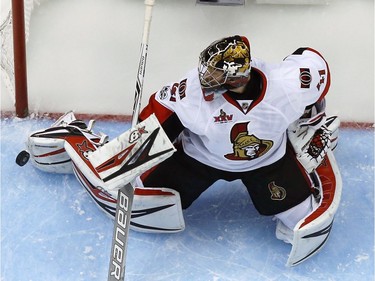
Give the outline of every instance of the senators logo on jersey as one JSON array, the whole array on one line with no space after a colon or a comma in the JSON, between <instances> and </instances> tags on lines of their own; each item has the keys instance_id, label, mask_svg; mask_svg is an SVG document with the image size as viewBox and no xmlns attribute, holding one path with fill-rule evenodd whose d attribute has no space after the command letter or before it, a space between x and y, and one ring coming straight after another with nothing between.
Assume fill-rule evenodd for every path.
<instances>
[{"instance_id":1,"label":"senators logo on jersey","mask_svg":"<svg viewBox=\"0 0 375 281\"><path fill-rule=\"evenodd\" d=\"M283 187L276 185L274 181L273 181L268 184L268 187L271 194L271 200L277 201L281 201L281 200L285 199L286 195L286 191Z\"/></svg>"},{"instance_id":2,"label":"senators logo on jersey","mask_svg":"<svg viewBox=\"0 0 375 281\"><path fill-rule=\"evenodd\" d=\"M269 140L263 140L259 138L252 134L250 135L247 130L247 126L249 122L242 123L238 123L233 126L231 130L231 142L233 145L233 153L226 154L224 157L230 160L252 160L257 158L263 155L269 151L273 145L273 141Z\"/></svg>"}]
</instances>

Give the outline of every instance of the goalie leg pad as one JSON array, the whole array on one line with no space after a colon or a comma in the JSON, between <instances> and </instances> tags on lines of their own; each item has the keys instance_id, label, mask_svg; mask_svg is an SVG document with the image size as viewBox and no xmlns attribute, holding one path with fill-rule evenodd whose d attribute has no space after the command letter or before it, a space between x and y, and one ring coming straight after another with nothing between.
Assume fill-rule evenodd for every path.
<instances>
[{"instance_id":1,"label":"goalie leg pad","mask_svg":"<svg viewBox=\"0 0 375 281\"><path fill-rule=\"evenodd\" d=\"M73 173L73 171L70 157L66 152L64 147L65 139L69 137L76 137L84 135L98 145L105 142L105 135L98 135L91 132L91 129L93 124L93 120L91 120L88 127L83 121L76 119L72 111L69 111L62 116L53 124L49 128L32 133L28 138L27 145L31 161L34 166L42 171L54 173Z\"/></svg>"},{"instance_id":2,"label":"goalie leg pad","mask_svg":"<svg viewBox=\"0 0 375 281\"><path fill-rule=\"evenodd\" d=\"M174 190L166 188L135 188L131 217L130 228L137 231L151 233L171 233L183 231L185 227L181 204L180 196L178 192ZM72 149L67 141L66 148L70 156L72 157L74 172L78 180L88 193L99 208L108 216L112 219L115 218L117 198L115 195L106 191L106 184L91 170L94 168L85 162L77 151Z\"/></svg>"},{"instance_id":3,"label":"goalie leg pad","mask_svg":"<svg viewBox=\"0 0 375 281\"><path fill-rule=\"evenodd\" d=\"M142 232L155 233L173 233L182 231L185 229L185 225L182 210L180 196L178 192L172 189L166 188L136 188L135 191L130 226L131 229Z\"/></svg>"},{"instance_id":4,"label":"goalie leg pad","mask_svg":"<svg viewBox=\"0 0 375 281\"><path fill-rule=\"evenodd\" d=\"M76 120L73 112L69 111L59 118L50 128L34 132L28 137L27 144L28 151L30 154L31 163L37 168L45 172L58 173L73 173L70 157L66 154L64 147L64 137L70 133L64 126Z\"/></svg>"},{"instance_id":5,"label":"goalie leg pad","mask_svg":"<svg viewBox=\"0 0 375 281\"><path fill-rule=\"evenodd\" d=\"M74 173L79 183L83 186L90 196L95 203L109 218L114 219L116 211L116 207L117 201L112 195L108 193L101 187L104 183L99 179L95 177L90 179L85 176L78 167L73 160L72 164ZM99 183L97 185L93 184L95 182Z\"/></svg>"},{"instance_id":6,"label":"goalie leg pad","mask_svg":"<svg viewBox=\"0 0 375 281\"><path fill-rule=\"evenodd\" d=\"M275 215L277 221L276 232L276 236L279 240L283 240L284 242L292 244L293 240L293 230L296 224L303 218L310 214L313 209L313 205L315 200L312 194L306 199L302 202L294 207L281 213Z\"/></svg>"},{"instance_id":7,"label":"goalie leg pad","mask_svg":"<svg viewBox=\"0 0 375 281\"><path fill-rule=\"evenodd\" d=\"M74 173L78 181L88 193L92 199L103 212L111 218L114 218L116 212L117 194L111 194L106 191L105 184L88 159L88 155L96 150L97 148L86 136L83 135L79 136L71 136L65 139L64 148L71 159Z\"/></svg>"},{"instance_id":8,"label":"goalie leg pad","mask_svg":"<svg viewBox=\"0 0 375 281\"><path fill-rule=\"evenodd\" d=\"M68 174L73 172L70 158L65 151L64 146L64 139L51 137L51 133L46 130L44 131L36 132L29 136L27 143L28 151L30 155L30 159L32 164L38 169L45 172L56 173Z\"/></svg>"},{"instance_id":9,"label":"goalie leg pad","mask_svg":"<svg viewBox=\"0 0 375 281\"><path fill-rule=\"evenodd\" d=\"M330 149L333 151L336 147L338 142L338 138L339 132L340 121L337 116L329 116L331 117L327 117L325 125L327 126L328 130L329 130L331 131L331 135L330 140L331 140Z\"/></svg>"},{"instance_id":10,"label":"goalie leg pad","mask_svg":"<svg viewBox=\"0 0 375 281\"><path fill-rule=\"evenodd\" d=\"M327 154L321 165L317 168L317 172L320 181L321 197L319 204L313 211L304 218L300 220L294 228L293 233L292 249L287 262L287 266L294 266L304 261L319 252L327 241L333 224L335 214L338 208L340 202L342 189L342 179L333 154L331 150L328 150Z\"/></svg>"}]
</instances>

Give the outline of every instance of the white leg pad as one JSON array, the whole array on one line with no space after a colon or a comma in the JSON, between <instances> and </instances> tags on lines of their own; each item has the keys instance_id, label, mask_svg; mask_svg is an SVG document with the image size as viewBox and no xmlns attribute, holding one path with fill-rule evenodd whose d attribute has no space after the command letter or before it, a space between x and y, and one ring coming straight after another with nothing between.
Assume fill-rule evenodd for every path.
<instances>
[{"instance_id":1,"label":"white leg pad","mask_svg":"<svg viewBox=\"0 0 375 281\"><path fill-rule=\"evenodd\" d=\"M185 229L185 224L182 211L180 196L178 192L172 189L166 188L135 188L134 198L131 218L130 227L131 229L142 232L157 233L172 233L182 231Z\"/></svg>"},{"instance_id":2,"label":"white leg pad","mask_svg":"<svg viewBox=\"0 0 375 281\"><path fill-rule=\"evenodd\" d=\"M293 238L293 230L297 223L302 219L312 212L313 208L313 201L316 201L312 195L306 199L302 202L296 206L288 210L281 213L274 215L277 219L276 232L276 236L279 240L283 240L284 242L292 244Z\"/></svg>"},{"instance_id":3,"label":"white leg pad","mask_svg":"<svg viewBox=\"0 0 375 281\"><path fill-rule=\"evenodd\" d=\"M294 228L293 233L292 249L287 262L287 266L294 266L304 261L317 253L324 245L327 241L333 224L335 214L338 208L340 202L342 189L342 179L333 154L331 150L328 150L327 154L321 165L316 169L321 183L321 194L322 198L317 208L304 218L300 220Z\"/></svg>"},{"instance_id":4,"label":"white leg pad","mask_svg":"<svg viewBox=\"0 0 375 281\"><path fill-rule=\"evenodd\" d=\"M28 137L27 144L28 151L30 154L31 163L37 168L45 172L58 173L73 173L71 160L64 148L65 137L69 135L70 131L65 127L76 119L73 112L69 111L62 116L53 124L47 129L34 132Z\"/></svg>"},{"instance_id":5,"label":"white leg pad","mask_svg":"<svg viewBox=\"0 0 375 281\"><path fill-rule=\"evenodd\" d=\"M283 212L275 215L278 219L282 221L288 228L293 229L298 222L309 214L310 214L313 209L312 205L313 205L312 201L315 200L312 195L306 199L302 202L294 207L289 209L289 210Z\"/></svg>"}]
</instances>

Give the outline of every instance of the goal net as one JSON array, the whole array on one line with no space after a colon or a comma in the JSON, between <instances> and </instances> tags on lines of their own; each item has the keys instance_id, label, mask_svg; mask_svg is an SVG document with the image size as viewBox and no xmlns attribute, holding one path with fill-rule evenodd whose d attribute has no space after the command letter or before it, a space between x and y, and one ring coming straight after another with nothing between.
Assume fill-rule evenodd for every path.
<instances>
[{"instance_id":1,"label":"goal net","mask_svg":"<svg viewBox=\"0 0 375 281\"><path fill-rule=\"evenodd\" d=\"M1 22L0 29L1 51L1 78L10 97L15 105L15 68L14 64L13 33L13 24L12 9L11 0L1 0ZM30 20L32 12L35 6L41 4L36 0L25 0L24 2L25 38L26 42L29 36Z\"/></svg>"}]
</instances>

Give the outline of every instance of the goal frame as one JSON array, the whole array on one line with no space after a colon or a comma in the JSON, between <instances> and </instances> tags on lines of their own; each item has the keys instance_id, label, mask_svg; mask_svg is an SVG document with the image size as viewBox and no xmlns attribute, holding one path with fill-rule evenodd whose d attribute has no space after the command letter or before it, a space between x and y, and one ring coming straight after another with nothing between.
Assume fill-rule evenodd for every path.
<instances>
[{"instance_id":1,"label":"goal frame","mask_svg":"<svg viewBox=\"0 0 375 281\"><path fill-rule=\"evenodd\" d=\"M24 9L24 0L11 0L11 14L13 42L13 52L14 75L15 113L17 117L21 118L25 118L29 116L28 99L27 67L26 48L25 18Z\"/></svg>"}]
</instances>

